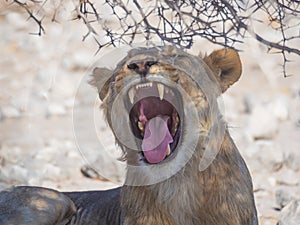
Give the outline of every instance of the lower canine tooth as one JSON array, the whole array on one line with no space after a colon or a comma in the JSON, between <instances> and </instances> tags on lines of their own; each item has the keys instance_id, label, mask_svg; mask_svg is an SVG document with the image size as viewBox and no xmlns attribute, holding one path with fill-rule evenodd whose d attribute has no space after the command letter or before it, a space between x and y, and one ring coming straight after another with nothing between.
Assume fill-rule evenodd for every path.
<instances>
[{"instance_id":1,"label":"lower canine tooth","mask_svg":"<svg viewBox=\"0 0 300 225\"><path fill-rule=\"evenodd\" d=\"M142 122L139 121L138 124L138 129L139 127L140 131L143 131L144 130L144 126L143 126Z\"/></svg>"},{"instance_id":2,"label":"lower canine tooth","mask_svg":"<svg viewBox=\"0 0 300 225\"><path fill-rule=\"evenodd\" d=\"M158 91L160 99L161 101L163 99L164 95L164 85L162 84L157 84Z\"/></svg>"},{"instance_id":3,"label":"lower canine tooth","mask_svg":"<svg viewBox=\"0 0 300 225\"><path fill-rule=\"evenodd\" d=\"M171 153L170 145L168 143L167 151L167 155L168 157Z\"/></svg>"}]
</instances>

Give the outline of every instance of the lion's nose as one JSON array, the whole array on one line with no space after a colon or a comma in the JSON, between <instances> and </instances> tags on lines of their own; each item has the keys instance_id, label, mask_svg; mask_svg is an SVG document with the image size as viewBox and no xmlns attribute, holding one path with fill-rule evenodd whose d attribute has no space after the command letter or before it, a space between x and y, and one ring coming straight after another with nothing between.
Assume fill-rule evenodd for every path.
<instances>
[{"instance_id":1,"label":"lion's nose","mask_svg":"<svg viewBox=\"0 0 300 225\"><path fill-rule=\"evenodd\" d=\"M138 62L133 62L127 65L128 69L129 69L137 73L142 77L144 77L148 74L150 67L156 64L158 62L156 61L140 61Z\"/></svg>"}]
</instances>

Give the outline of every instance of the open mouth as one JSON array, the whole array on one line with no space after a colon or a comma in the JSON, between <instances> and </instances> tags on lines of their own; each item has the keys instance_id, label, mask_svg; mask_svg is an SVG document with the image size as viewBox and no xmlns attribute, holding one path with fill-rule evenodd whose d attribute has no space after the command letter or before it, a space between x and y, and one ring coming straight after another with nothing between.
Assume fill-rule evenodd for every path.
<instances>
[{"instance_id":1,"label":"open mouth","mask_svg":"<svg viewBox=\"0 0 300 225\"><path fill-rule=\"evenodd\" d=\"M179 108L181 101L181 96L177 90L158 82L149 82L147 83L140 83L129 89L128 94L128 100L131 104L131 109L129 113L130 120L133 133L140 141L138 144L140 149L140 153L142 156L142 160L148 163L153 164L159 163L169 158L174 154L180 138L181 132L181 124Z\"/></svg>"}]
</instances>

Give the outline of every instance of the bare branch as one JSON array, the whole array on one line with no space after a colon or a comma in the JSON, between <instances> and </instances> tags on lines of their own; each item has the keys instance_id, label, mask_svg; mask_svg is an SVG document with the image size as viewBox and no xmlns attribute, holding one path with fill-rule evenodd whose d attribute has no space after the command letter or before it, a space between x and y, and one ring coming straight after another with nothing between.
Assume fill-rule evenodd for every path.
<instances>
[{"instance_id":1,"label":"bare branch","mask_svg":"<svg viewBox=\"0 0 300 225\"><path fill-rule=\"evenodd\" d=\"M191 48L195 42L195 38L201 37L215 44L227 47L234 47L238 43L242 43L245 37L250 35L267 48L282 55L283 59L284 76L286 76L286 63L289 62L286 54L300 55L299 47L295 44L300 38L300 1L296 0L203 0L178 0L174 1L166 0L143 1L139 0L128 1L120 0L77 0L77 4L74 10L76 13L75 19L79 19L86 25L88 32L84 35L83 40L92 35L97 42L99 49L109 45L116 46L123 44L129 45L142 40L159 40L165 43L169 43L174 44L182 48ZM46 7L44 4L48 0L24 0L25 4L19 0L12 0L13 3L26 10L30 19L33 19L39 27L38 35L44 34L44 29L41 18L37 16L38 13L31 9L29 5L41 8ZM273 33L275 38L269 39L262 30L268 30ZM56 10L53 14L53 18L55 18ZM264 27L260 29L256 28Z\"/></svg>"},{"instance_id":2,"label":"bare branch","mask_svg":"<svg viewBox=\"0 0 300 225\"><path fill-rule=\"evenodd\" d=\"M30 10L29 6L25 3L23 3L17 0L14 0L13 2L25 10L29 16L29 19L33 19L34 21L38 26L38 32L36 33L32 33L30 34L35 34L41 36L43 34L45 34L45 30L42 24L42 19L38 19L36 14L32 11ZM33 3L37 3L37 2L32 0Z\"/></svg>"}]
</instances>

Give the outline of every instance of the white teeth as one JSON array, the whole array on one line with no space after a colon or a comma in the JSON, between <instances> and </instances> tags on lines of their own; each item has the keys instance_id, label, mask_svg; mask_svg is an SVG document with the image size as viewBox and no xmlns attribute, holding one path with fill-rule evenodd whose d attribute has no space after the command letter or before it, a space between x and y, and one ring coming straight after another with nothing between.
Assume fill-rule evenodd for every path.
<instances>
[{"instance_id":1,"label":"white teeth","mask_svg":"<svg viewBox=\"0 0 300 225\"><path fill-rule=\"evenodd\" d=\"M177 125L178 125L179 121L179 117L177 115L175 120Z\"/></svg>"},{"instance_id":2,"label":"white teeth","mask_svg":"<svg viewBox=\"0 0 300 225\"><path fill-rule=\"evenodd\" d=\"M129 93L128 94L131 104L133 104L134 101L135 91L134 89L130 89Z\"/></svg>"},{"instance_id":3,"label":"white teeth","mask_svg":"<svg viewBox=\"0 0 300 225\"><path fill-rule=\"evenodd\" d=\"M129 98L131 103L133 104L134 100L134 96L135 96L137 90L141 88L152 88L153 84L153 82L149 82L147 83L137 84L135 87L135 88L130 89L130 91L128 93ZM172 90L160 83L156 83L157 89L158 91L158 95L161 101L162 100L164 99L164 94L170 94L174 96L174 94Z\"/></svg>"},{"instance_id":4,"label":"white teeth","mask_svg":"<svg viewBox=\"0 0 300 225\"><path fill-rule=\"evenodd\" d=\"M140 131L143 131L144 130L144 126L143 126L142 122L138 121L138 129L139 127Z\"/></svg>"},{"instance_id":5,"label":"white teeth","mask_svg":"<svg viewBox=\"0 0 300 225\"><path fill-rule=\"evenodd\" d=\"M148 82L148 83L139 84L135 86L136 89L148 87L152 87L153 83L152 82Z\"/></svg>"},{"instance_id":6,"label":"white teeth","mask_svg":"<svg viewBox=\"0 0 300 225\"><path fill-rule=\"evenodd\" d=\"M175 121L174 129L172 133L174 136L176 133L178 128L179 122L179 118L180 117L176 116Z\"/></svg>"},{"instance_id":7,"label":"white teeth","mask_svg":"<svg viewBox=\"0 0 300 225\"><path fill-rule=\"evenodd\" d=\"M164 85L159 83L158 82L157 86L160 99L161 101L163 99L164 95Z\"/></svg>"},{"instance_id":8,"label":"white teeth","mask_svg":"<svg viewBox=\"0 0 300 225\"><path fill-rule=\"evenodd\" d=\"M177 131L178 127L175 127L174 132L171 134L175 135Z\"/></svg>"},{"instance_id":9,"label":"white teeth","mask_svg":"<svg viewBox=\"0 0 300 225\"><path fill-rule=\"evenodd\" d=\"M171 153L170 145L168 143L167 150L167 155L168 157Z\"/></svg>"}]
</instances>

